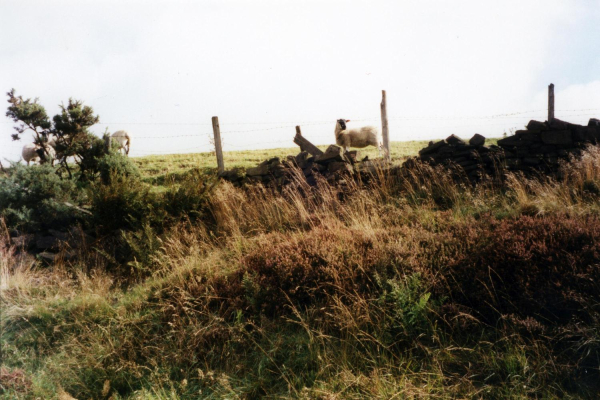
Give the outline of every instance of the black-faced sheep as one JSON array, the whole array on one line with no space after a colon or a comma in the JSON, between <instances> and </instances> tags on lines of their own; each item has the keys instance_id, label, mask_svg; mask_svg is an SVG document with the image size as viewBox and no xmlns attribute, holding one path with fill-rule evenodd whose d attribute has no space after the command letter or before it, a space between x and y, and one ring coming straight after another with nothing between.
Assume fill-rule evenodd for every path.
<instances>
[{"instance_id":1,"label":"black-faced sheep","mask_svg":"<svg viewBox=\"0 0 600 400\"><path fill-rule=\"evenodd\" d=\"M380 133L378 128L373 126L368 126L357 128L347 129L346 124L349 120L340 119L336 121L335 132L336 144L342 147L348 152L349 147L362 148L366 147L370 145L377 147L380 155L383 147L383 144Z\"/></svg>"}]
</instances>

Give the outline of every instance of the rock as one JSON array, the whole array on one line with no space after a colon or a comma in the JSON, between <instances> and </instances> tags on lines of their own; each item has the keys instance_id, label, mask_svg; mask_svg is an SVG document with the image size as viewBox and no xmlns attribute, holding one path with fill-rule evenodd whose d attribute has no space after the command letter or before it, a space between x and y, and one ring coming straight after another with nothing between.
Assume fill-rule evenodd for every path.
<instances>
[{"instance_id":1,"label":"rock","mask_svg":"<svg viewBox=\"0 0 600 400\"><path fill-rule=\"evenodd\" d=\"M264 161L259 164L259 166L265 166L263 165L271 166L278 165L282 162L281 161L279 157L275 157Z\"/></svg>"},{"instance_id":2,"label":"rock","mask_svg":"<svg viewBox=\"0 0 600 400\"><path fill-rule=\"evenodd\" d=\"M283 165L279 164L272 167L271 167L270 171L276 178L280 178L284 176L287 170Z\"/></svg>"},{"instance_id":3,"label":"rock","mask_svg":"<svg viewBox=\"0 0 600 400\"><path fill-rule=\"evenodd\" d=\"M330 173L334 173L340 171L349 172L349 173L353 172L352 166L345 162L332 162L328 164L328 170Z\"/></svg>"},{"instance_id":4,"label":"rock","mask_svg":"<svg viewBox=\"0 0 600 400\"><path fill-rule=\"evenodd\" d=\"M351 164L355 164L357 162L359 155L358 151L356 150L352 150L354 151L345 152L344 154L346 158Z\"/></svg>"},{"instance_id":5,"label":"rock","mask_svg":"<svg viewBox=\"0 0 600 400\"><path fill-rule=\"evenodd\" d=\"M36 248L42 250L53 249L57 249L60 242L55 236L40 236L36 238Z\"/></svg>"},{"instance_id":6,"label":"rock","mask_svg":"<svg viewBox=\"0 0 600 400\"><path fill-rule=\"evenodd\" d=\"M600 127L600 119L592 118L591 118L588 123L588 127Z\"/></svg>"},{"instance_id":7,"label":"rock","mask_svg":"<svg viewBox=\"0 0 600 400\"><path fill-rule=\"evenodd\" d=\"M515 158L507 158L505 160L507 167L516 167L521 165L522 164L521 159Z\"/></svg>"},{"instance_id":8,"label":"rock","mask_svg":"<svg viewBox=\"0 0 600 400\"><path fill-rule=\"evenodd\" d=\"M306 152L307 151L303 151L296 155L295 160L298 166L302 169L306 168L307 164L307 160L311 157L310 153Z\"/></svg>"},{"instance_id":9,"label":"rock","mask_svg":"<svg viewBox=\"0 0 600 400\"><path fill-rule=\"evenodd\" d=\"M483 146L485 143L485 137L477 133L469 140L469 144L473 146Z\"/></svg>"},{"instance_id":10,"label":"rock","mask_svg":"<svg viewBox=\"0 0 600 400\"><path fill-rule=\"evenodd\" d=\"M289 155L286 158L286 163L292 166L297 166L296 160L295 156Z\"/></svg>"},{"instance_id":11,"label":"rock","mask_svg":"<svg viewBox=\"0 0 600 400\"><path fill-rule=\"evenodd\" d=\"M59 240L61 241L65 241L68 240L69 235L67 232L63 232L52 229L49 229L48 231L51 235L55 237Z\"/></svg>"},{"instance_id":12,"label":"rock","mask_svg":"<svg viewBox=\"0 0 600 400\"><path fill-rule=\"evenodd\" d=\"M456 136L457 135L452 134L452 135L445 139L448 144L453 145L457 145L461 144L464 145L466 144L463 140Z\"/></svg>"},{"instance_id":13,"label":"rock","mask_svg":"<svg viewBox=\"0 0 600 400\"><path fill-rule=\"evenodd\" d=\"M515 146L519 144L519 138L513 135L514 136L509 136L505 138L498 140L498 145L502 147L510 147Z\"/></svg>"},{"instance_id":14,"label":"rock","mask_svg":"<svg viewBox=\"0 0 600 400\"><path fill-rule=\"evenodd\" d=\"M246 171L246 175L250 177L253 177L267 175L269 172L269 165L264 163L262 163L256 167L248 168Z\"/></svg>"},{"instance_id":15,"label":"rock","mask_svg":"<svg viewBox=\"0 0 600 400\"><path fill-rule=\"evenodd\" d=\"M540 140L540 133L536 131L520 130L519 130L515 132L515 136L522 142L532 143L537 142Z\"/></svg>"},{"instance_id":16,"label":"rock","mask_svg":"<svg viewBox=\"0 0 600 400\"><path fill-rule=\"evenodd\" d=\"M573 144L571 131L565 130L558 131L550 131L542 132L541 139L544 144L557 145L568 145Z\"/></svg>"},{"instance_id":17,"label":"rock","mask_svg":"<svg viewBox=\"0 0 600 400\"><path fill-rule=\"evenodd\" d=\"M541 158L537 157L527 157L523 158L523 163L529 165L539 165L541 162Z\"/></svg>"},{"instance_id":18,"label":"rock","mask_svg":"<svg viewBox=\"0 0 600 400\"><path fill-rule=\"evenodd\" d=\"M12 242L16 247L24 249L28 249L32 247L35 241L34 242L35 235L31 234L24 234L19 236L12 238Z\"/></svg>"},{"instance_id":19,"label":"rock","mask_svg":"<svg viewBox=\"0 0 600 400\"><path fill-rule=\"evenodd\" d=\"M552 122L548 124L551 130L568 130L573 129L579 126L579 125L574 124L563 121L555 118Z\"/></svg>"},{"instance_id":20,"label":"rock","mask_svg":"<svg viewBox=\"0 0 600 400\"><path fill-rule=\"evenodd\" d=\"M526 130L535 131L547 130L548 128L547 124L544 122L537 121L533 120L530 120L526 127L528 129Z\"/></svg>"},{"instance_id":21,"label":"rock","mask_svg":"<svg viewBox=\"0 0 600 400\"><path fill-rule=\"evenodd\" d=\"M335 145L330 145L322 155L316 156L315 161L322 164L335 161L344 161L343 148L339 146Z\"/></svg>"},{"instance_id":22,"label":"rock","mask_svg":"<svg viewBox=\"0 0 600 400\"><path fill-rule=\"evenodd\" d=\"M243 170L243 169L237 167L230 170L225 171L219 175L222 178L227 180L231 182L238 182L244 179L246 175L246 174Z\"/></svg>"},{"instance_id":23,"label":"rock","mask_svg":"<svg viewBox=\"0 0 600 400\"><path fill-rule=\"evenodd\" d=\"M419 155L423 156L424 155L430 154L437 151L438 150L443 147L448 146L448 143L444 140L442 140L432 144L425 148L419 151Z\"/></svg>"}]
</instances>

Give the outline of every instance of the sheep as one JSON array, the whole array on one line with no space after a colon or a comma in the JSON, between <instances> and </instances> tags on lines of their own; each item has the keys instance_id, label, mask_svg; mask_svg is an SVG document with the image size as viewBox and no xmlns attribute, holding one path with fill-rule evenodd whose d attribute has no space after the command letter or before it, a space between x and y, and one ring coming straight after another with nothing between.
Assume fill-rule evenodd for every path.
<instances>
[{"instance_id":1,"label":"sheep","mask_svg":"<svg viewBox=\"0 0 600 400\"><path fill-rule=\"evenodd\" d=\"M124 151L126 155L128 155L130 148L131 138L127 132L123 130L122 130L114 132L111 136L111 142L113 141L117 143L118 143L119 148L118 149L119 152Z\"/></svg>"},{"instance_id":2,"label":"sheep","mask_svg":"<svg viewBox=\"0 0 600 400\"><path fill-rule=\"evenodd\" d=\"M22 151L22 157L25 162L30 166L30 162L40 162L43 154L42 147L34 143L29 143L24 145ZM48 139L47 144L45 147L45 151L47 155L47 157L50 161L53 167L56 155L55 148L57 137L51 134Z\"/></svg>"},{"instance_id":3,"label":"sheep","mask_svg":"<svg viewBox=\"0 0 600 400\"><path fill-rule=\"evenodd\" d=\"M366 147L370 145L377 147L380 157L383 144L378 128L373 126L367 126L359 128L347 129L345 124L351 120L340 119L336 121L335 132L336 144L342 147L348 152L349 147L362 148Z\"/></svg>"},{"instance_id":4,"label":"sheep","mask_svg":"<svg viewBox=\"0 0 600 400\"><path fill-rule=\"evenodd\" d=\"M26 165L30 165L30 162L39 162L39 156L37 152L37 151L40 147L34 143L28 143L23 146L22 152L22 156L23 160L28 164Z\"/></svg>"}]
</instances>

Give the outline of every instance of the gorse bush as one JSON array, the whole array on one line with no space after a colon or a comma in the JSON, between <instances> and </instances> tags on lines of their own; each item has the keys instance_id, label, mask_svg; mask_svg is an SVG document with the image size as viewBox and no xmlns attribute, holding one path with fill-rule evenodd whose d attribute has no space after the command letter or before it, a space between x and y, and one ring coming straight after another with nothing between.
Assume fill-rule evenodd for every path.
<instances>
[{"instance_id":1,"label":"gorse bush","mask_svg":"<svg viewBox=\"0 0 600 400\"><path fill-rule=\"evenodd\" d=\"M128 178L141 179L141 175L136 164L127 157L115 152L111 152L99 158L97 167L102 183L107 185L111 183L111 177L123 177Z\"/></svg>"},{"instance_id":2,"label":"gorse bush","mask_svg":"<svg viewBox=\"0 0 600 400\"><path fill-rule=\"evenodd\" d=\"M82 201L84 196L74 181L60 178L53 167L45 165L27 167L14 163L10 174L0 178L0 216L4 217L8 226L15 227L24 231L32 232L37 230L67 226L83 219L81 213L64 203L77 204Z\"/></svg>"},{"instance_id":3,"label":"gorse bush","mask_svg":"<svg viewBox=\"0 0 600 400\"><path fill-rule=\"evenodd\" d=\"M120 230L136 230L141 228L147 223L158 226L165 216L164 210L159 209L159 196L151 191L151 187L134 176L119 175L117 170L112 170L109 174L108 183L96 182L90 185L87 191L90 202L92 215L90 219L91 226L104 233Z\"/></svg>"}]
</instances>

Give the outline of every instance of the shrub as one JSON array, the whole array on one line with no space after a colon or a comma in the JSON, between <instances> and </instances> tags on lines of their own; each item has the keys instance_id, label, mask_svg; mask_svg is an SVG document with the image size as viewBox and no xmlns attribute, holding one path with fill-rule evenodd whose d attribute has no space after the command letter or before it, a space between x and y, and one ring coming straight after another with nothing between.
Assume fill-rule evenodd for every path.
<instances>
[{"instance_id":1,"label":"shrub","mask_svg":"<svg viewBox=\"0 0 600 400\"><path fill-rule=\"evenodd\" d=\"M83 196L74 181L60 178L53 167L45 165L26 167L19 164L13 164L10 176L0 177L0 215L5 217L8 225L29 232L41 229L58 228L72 223L80 219L81 214L64 203L78 204Z\"/></svg>"},{"instance_id":2,"label":"shrub","mask_svg":"<svg viewBox=\"0 0 600 400\"><path fill-rule=\"evenodd\" d=\"M179 185L172 186L164 193L162 201L165 210L173 220L180 220L187 217L191 220L196 220L203 219L206 223L210 215L207 211L211 194L216 185L216 178L208 178L197 169L193 169L186 174Z\"/></svg>"},{"instance_id":3,"label":"shrub","mask_svg":"<svg viewBox=\"0 0 600 400\"><path fill-rule=\"evenodd\" d=\"M164 212L160 209L158 196L151 191L151 187L145 184L135 176L119 175L117 170L112 170L107 179L108 183L96 182L90 185L88 192L91 205L92 215L89 220L92 226L102 233L107 233L119 230L139 230L147 223L158 226L164 218Z\"/></svg>"},{"instance_id":4,"label":"shrub","mask_svg":"<svg viewBox=\"0 0 600 400\"><path fill-rule=\"evenodd\" d=\"M98 160L98 169L101 181L105 184L111 184L111 176L126 177L141 179L141 175L136 164L129 159L129 158L115 152L110 153L105 155Z\"/></svg>"}]
</instances>

